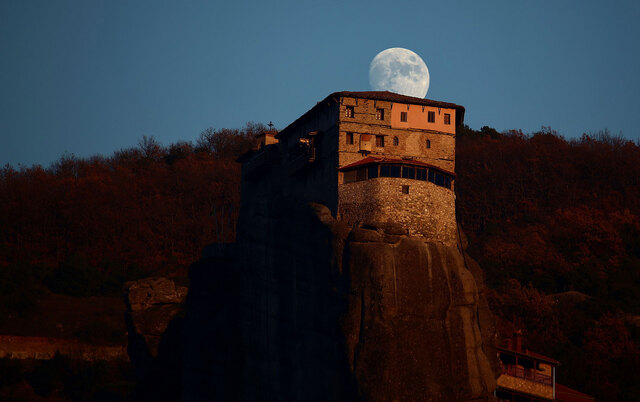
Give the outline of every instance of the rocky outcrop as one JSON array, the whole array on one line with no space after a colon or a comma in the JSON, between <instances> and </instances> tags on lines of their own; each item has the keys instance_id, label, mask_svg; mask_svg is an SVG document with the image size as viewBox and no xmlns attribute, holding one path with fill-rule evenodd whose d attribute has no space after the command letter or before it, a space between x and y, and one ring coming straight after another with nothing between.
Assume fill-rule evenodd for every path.
<instances>
[{"instance_id":1,"label":"rocky outcrop","mask_svg":"<svg viewBox=\"0 0 640 402\"><path fill-rule=\"evenodd\" d=\"M203 400L350 401L359 399L376 401L401 400L447 401L489 400L495 385L497 362L494 346L495 328L484 295L481 270L461 249L408 237L398 225L370 223L353 227L333 218L326 207L316 204L302 206L280 199L276 202L272 198L260 208L247 209L241 217L237 245L210 254L192 267L184 336L181 400Z\"/></svg>"},{"instance_id":2,"label":"rocky outcrop","mask_svg":"<svg viewBox=\"0 0 640 402\"><path fill-rule=\"evenodd\" d=\"M188 290L187 286L177 286L171 279L161 278L148 278L125 283L125 302L127 306L127 322L129 333L142 337L150 355L156 357L160 341L170 322L182 309L182 305L185 300Z\"/></svg>"},{"instance_id":3,"label":"rocky outcrop","mask_svg":"<svg viewBox=\"0 0 640 402\"><path fill-rule=\"evenodd\" d=\"M349 310L345 318L345 331L350 368L354 374L361 394L368 400L472 400L487 397L495 387L495 379L482 337L478 317L479 294L475 278L465 267L463 256L455 249L406 237L391 236L381 230L359 228L351 232L346 248L351 287L348 302Z\"/></svg>"},{"instance_id":4,"label":"rocky outcrop","mask_svg":"<svg viewBox=\"0 0 640 402\"><path fill-rule=\"evenodd\" d=\"M178 400L181 387L184 302L187 294L188 287L178 285L172 280L165 278L147 278L125 283L125 301L127 308L125 319L128 330L128 342L127 351L136 373L137 381L133 399L141 401L168 401Z\"/></svg>"}]
</instances>

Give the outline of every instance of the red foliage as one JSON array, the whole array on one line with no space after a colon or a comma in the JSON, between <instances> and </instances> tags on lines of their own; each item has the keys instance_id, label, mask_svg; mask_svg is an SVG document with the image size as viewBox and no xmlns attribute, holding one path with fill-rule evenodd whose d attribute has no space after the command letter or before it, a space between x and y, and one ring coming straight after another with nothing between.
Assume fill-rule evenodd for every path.
<instances>
[{"instance_id":1,"label":"red foliage","mask_svg":"<svg viewBox=\"0 0 640 402\"><path fill-rule=\"evenodd\" d=\"M38 166L17 170L7 166L0 173L0 259L4 265L17 261L55 266L72 256L79 256L96 267L107 270L116 265L134 266L148 272L182 270L198 258L203 246L208 243L233 241L240 197L240 167L235 158L252 145L254 134L261 126L249 124L247 130L208 130L204 132L197 148L188 143L180 143L164 148L152 138L143 138L138 148L119 151L109 158L97 157L86 159L63 157L46 170Z\"/></svg>"},{"instance_id":2,"label":"red foliage","mask_svg":"<svg viewBox=\"0 0 640 402\"><path fill-rule=\"evenodd\" d=\"M562 382L591 392L601 400L621 400L637 396L640 391L633 374L639 371L640 330L629 331L621 317L623 313L637 318L640 312L640 144L603 134L567 141L548 128L530 136L517 132L501 134L487 127L475 132L464 126L457 138L457 213L471 244L470 252L484 268L490 290L488 295L502 335L507 338L514 329L524 329L532 349L557 358L563 362L559 375Z\"/></svg>"}]
</instances>

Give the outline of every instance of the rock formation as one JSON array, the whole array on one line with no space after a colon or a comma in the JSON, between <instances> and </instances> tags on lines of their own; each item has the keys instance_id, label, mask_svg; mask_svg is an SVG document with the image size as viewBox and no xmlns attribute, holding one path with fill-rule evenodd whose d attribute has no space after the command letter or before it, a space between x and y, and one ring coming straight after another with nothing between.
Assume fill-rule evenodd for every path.
<instances>
[{"instance_id":1,"label":"rock formation","mask_svg":"<svg viewBox=\"0 0 640 402\"><path fill-rule=\"evenodd\" d=\"M489 400L495 385L497 365L494 343L495 329L484 295L481 270L462 250L407 237L404 230L392 224L372 223L350 226L333 218L327 208L318 204L302 205L275 198L264 201L263 208L253 208L241 216L237 244L210 250L190 271L191 279L183 337L181 399L186 401L213 400L350 401L359 399L375 401L402 400L446 401Z\"/></svg>"},{"instance_id":2,"label":"rock formation","mask_svg":"<svg viewBox=\"0 0 640 402\"><path fill-rule=\"evenodd\" d=\"M166 278L147 278L136 281L128 282L125 285L125 302L128 308L125 316L128 332L128 354L136 372L137 382L134 398L140 401L153 401L178 400L181 383L181 370L183 315L183 306L188 289L186 286L181 286Z\"/></svg>"}]
</instances>

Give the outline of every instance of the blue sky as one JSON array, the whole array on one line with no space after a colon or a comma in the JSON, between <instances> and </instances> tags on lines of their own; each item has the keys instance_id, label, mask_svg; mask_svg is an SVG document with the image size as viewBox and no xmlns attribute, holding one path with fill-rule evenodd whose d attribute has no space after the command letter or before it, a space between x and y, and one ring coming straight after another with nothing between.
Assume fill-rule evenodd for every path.
<instances>
[{"instance_id":1,"label":"blue sky","mask_svg":"<svg viewBox=\"0 0 640 402\"><path fill-rule=\"evenodd\" d=\"M499 130L520 129L529 133L547 125L569 138L605 129L634 140L640 138L640 2L634 1L333 1L70 1L1 0L0 5L0 164L48 165L66 152L82 157L134 146L143 135L156 137L162 144L195 139L204 128L242 127L248 121L267 123L272 120L280 130L331 92L343 90L369 90L368 66L378 52L390 47L405 47L419 54L429 66L431 81L427 98L458 103L466 107L466 123L473 128L489 125Z\"/></svg>"}]
</instances>

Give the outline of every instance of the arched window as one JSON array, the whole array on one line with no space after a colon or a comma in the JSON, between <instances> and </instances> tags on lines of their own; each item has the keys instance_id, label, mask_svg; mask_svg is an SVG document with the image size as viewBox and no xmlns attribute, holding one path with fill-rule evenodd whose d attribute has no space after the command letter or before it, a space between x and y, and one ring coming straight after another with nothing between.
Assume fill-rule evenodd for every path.
<instances>
[{"instance_id":1,"label":"arched window","mask_svg":"<svg viewBox=\"0 0 640 402\"><path fill-rule=\"evenodd\" d=\"M399 144L399 139L397 136L393 138L393 144L394 146L398 146Z\"/></svg>"},{"instance_id":2,"label":"arched window","mask_svg":"<svg viewBox=\"0 0 640 402\"><path fill-rule=\"evenodd\" d=\"M426 140L426 148L429 149L431 148L431 142L430 140Z\"/></svg>"}]
</instances>

